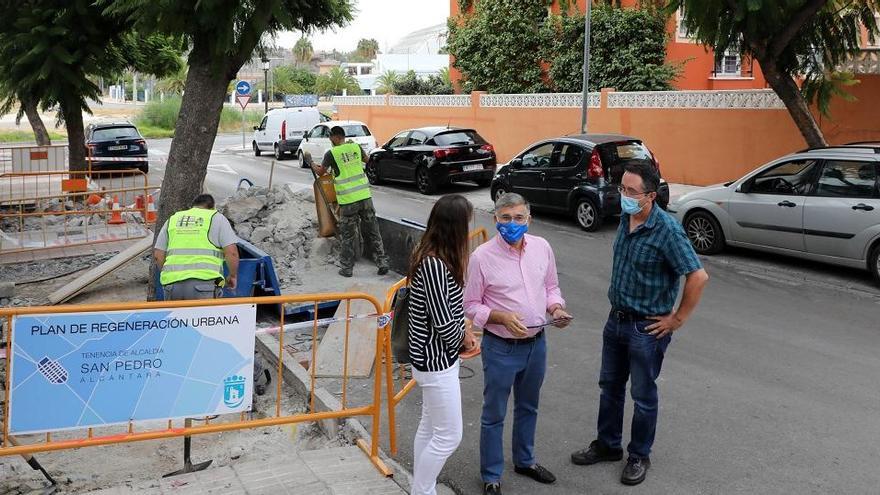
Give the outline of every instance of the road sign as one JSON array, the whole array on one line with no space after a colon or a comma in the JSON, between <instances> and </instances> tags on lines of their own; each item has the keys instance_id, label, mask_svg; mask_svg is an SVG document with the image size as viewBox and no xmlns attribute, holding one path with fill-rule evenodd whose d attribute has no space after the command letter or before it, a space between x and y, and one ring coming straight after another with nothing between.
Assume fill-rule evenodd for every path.
<instances>
[{"instance_id":1,"label":"road sign","mask_svg":"<svg viewBox=\"0 0 880 495\"><path fill-rule=\"evenodd\" d=\"M241 80L236 85L236 91L237 95L242 96L249 95L251 92L251 84L246 81Z\"/></svg>"},{"instance_id":2,"label":"road sign","mask_svg":"<svg viewBox=\"0 0 880 495\"><path fill-rule=\"evenodd\" d=\"M286 94L284 97L284 107L313 107L318 105L318 96L314 94Z\"/></svg>"},{"instance_id":3,"label":"road sign","mask_svg":"<svg viewBox=\"0 0 880 495\"><path fill-rule=\"evenodd\" d=\"M250 101L251 97L250 95L240 95L236 97L236 98L240 106L244 109Z\"/></svg>"}]
</instances>

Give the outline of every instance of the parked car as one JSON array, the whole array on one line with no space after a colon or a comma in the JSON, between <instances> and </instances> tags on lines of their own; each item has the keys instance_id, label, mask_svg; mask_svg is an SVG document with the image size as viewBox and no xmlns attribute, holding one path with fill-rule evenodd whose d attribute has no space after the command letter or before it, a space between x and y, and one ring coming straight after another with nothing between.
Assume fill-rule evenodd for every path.
<instances>
[{"instance_id":1,"label":"parked car","mask_svg":"<svg viewBox=\"0 0 880 495\"><path fill-rule=\"evenodd\" d=\"M277 160L283 160L288 154L292 156L296 153L303 139L304 134L315 125L322 121L323 117L315 107L294 107L269 110L262 120L259 126L255 126L252 145L255 156L260 156L262 152L273 152Z\"/></svg>"},{"instance_id":2,"label":"parked car","mask_svg":"<svg viewBox=\"0 0 880 495\"><path fill-rule=\"evenodd\" d=\"M726 245L744 247L840 265L870 270L880 283L880 159L880 142L809 149L774 160L738 180L686 194L668 208L682 223L697 253L709 255L721 252Z\"/></svg>"},{"instance_id":3,"label":"parked car","mask_svg":"<svg viewBox=\"0 0 880 495\"><path fill-rule=\"evenodd\" d=\"M642 141L636 138L622 135L585 134L567 136L540 141L531 145L499 170L492 182L491 195L493 201L506 192L513 192L524 196L535 209L553 211L572 215L584 231L597 231L607 217L620 214L620 194L618 190L626 162L643 161L650 163L660 172L659 163L653 154ZM669 201L669 185L661 180L656 203L664 209Z\"/></svg>"},{"instance_id":4,"label":"parked car","mask_svg":"<svg viewBox=\"0 0 880 495\"><path fill-rule=\"evenodd\" d=\"M371 184L379 184L385 181L390 181L414 183L422 194L432 194L441 186L455 182L474 181L480 187L489 186L496 171L497 161L494 147L478 134L476 130L446 127L424 127L400 132L384 145L371 153L366 168L366 174Z\"/></svg>"},{"instance_id":5,"label":"parked car","mask_svg":"<svg viewBox=\"0 0 880 495\"><path fill-rule=\"evenodd\" d=\"M319 163L325 154L332 146L329 138L331 129L335 126L341 126L345 132L346 139L359 144L366 154L376 147L376 141L367 125L358 121L336 121L330 120L315 126L306 134L297 153L301 167L306 168L303 157L306 152L310 153L314 161Z\"/></svg>"},{"instance_id":6,"label":"parked car","mask_svg":"<svg viewBox=\"0 0 880 495\"><path fill-rule=\"evenodd\" d=\"M134 124L126 121L118 122L93 123L88 125L85 130L85 137L86 155L93 158L91 166L91 170L137 169L146 174L149 170L148 161L148 149L145 139Z\"/></svg>"}]
</instances>

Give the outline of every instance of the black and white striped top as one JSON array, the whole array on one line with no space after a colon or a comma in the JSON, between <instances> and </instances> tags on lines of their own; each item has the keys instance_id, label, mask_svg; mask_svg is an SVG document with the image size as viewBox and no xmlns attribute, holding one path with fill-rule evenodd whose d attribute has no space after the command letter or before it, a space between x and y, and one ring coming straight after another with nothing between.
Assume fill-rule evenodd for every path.
<instances>
[{"instance_id":1,"label":"black and white striped top","mask_svg":"<svg viewBox=\"0 0 880 495\"><path fill-rule=\"evenodd\" d=\"M463 292L450 271L440 259L433 257L426 257L416 271L410 283L409 310L409 325L410 355L412 366L419 371L428 372L442 371L453 365L458 358L465 331L465 320L463 306Z\"/></svg>"}]
</instances>

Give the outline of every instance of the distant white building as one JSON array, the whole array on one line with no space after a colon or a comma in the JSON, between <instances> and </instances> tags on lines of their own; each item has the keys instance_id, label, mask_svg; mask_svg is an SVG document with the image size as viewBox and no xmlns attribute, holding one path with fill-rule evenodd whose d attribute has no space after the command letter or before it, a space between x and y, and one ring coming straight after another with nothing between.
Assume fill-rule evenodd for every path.
<instances>
[{"instance_id":1,"label":"distant white building","mask_svg":"<svg viewBox=\"0 0 880 495\"><path fill-rule=\"evenodd\" d=\"M417 30L410 33L405 36L387 51L388 54L432 55L438 55L445 46L448 31L447 25L444 23Z\"/></svg>"}]
</instances>

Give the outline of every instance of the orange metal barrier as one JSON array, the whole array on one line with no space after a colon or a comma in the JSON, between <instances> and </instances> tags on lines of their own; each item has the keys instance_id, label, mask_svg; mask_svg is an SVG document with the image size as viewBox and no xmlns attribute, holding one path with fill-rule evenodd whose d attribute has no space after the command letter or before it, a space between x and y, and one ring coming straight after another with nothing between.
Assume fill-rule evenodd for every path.
<instances>
[{"instance_id":1,"label":"orange metal barrier","mask_svg":"<svg viewBox=\"0 0 880 495\"><path fill-rule=\"evenodd\" d=\"M312 359L309 372L311 377L309 411L305 413L284 414L281 409L283 375L283 358L286 354L283 311L277 336L279 360L276 372L277 389L274 416L260 419L249 419L246 413L241 413L238 418L228 422L212 422L210 418L204 418L204 425L176 427L169 418L165 428L136 430L136 422L128 422L127 432L97 435L96 429L113 429L108 427L80 429L74 438L54 440L51 433L45 433L45 440L27 444L21 436L13 440L9 434L9 422L11 374L7 372L5 379L5 406L3 412L3 443L0 449L0 456L29 454L40 452L170 438L260 427L282 425L359 416L370 416L372 421L371 445L359 440L359 446L383 475L390 476L392 472L379 457L382 364L385 352L385 328L377 324L377 335L374 364L373 391L369 404L356 407L349 407L346 395L349 330L351 319L358 317L350 314L351 300L365 301L373 306L377 318L383 315L381 302L369 294L352 292L206 300L172 301L12 308L0 309L0 320L5 326L7 363L11 363L13 344L13 315L102 312L126 310L206 307L241 304L282 305L297 303L314 303L314 319L312 323ZM320 302L337 300L347 305L342 405L340 410L319 412L315 411L315 372L317 365L318 306Z\"/></svg>"},{"instance_id":2,"label":"orange metal barrier","mask_svg":"<svg viewBox=\"0 0 880 495\"><path fill-rule=\"evenodd\" d=\"M33 172L62 171L68 168L69 149L67 144L55 144L46 146L32 145L0 146L0 173L7 172L22 173Z\"/></svg>"},{"instance_id":3,"label":"orange metal barrier","mask_svg":"<svg viewBox=\"0 0 880 495\"><path fill-rule=\"evenodd\" d=\"M92 172L80 171L16 173L0 175L0 253L18 252L141 238L149 234L144 224L156 216L147 211L151 206L146 200L152 191L146 175L137 170Z\"/></svg>"},{"instance_id":4,"label":"orange metal barrier","mask_svg":"<svg viewBox=\"0 0 880 495\"><path fill-rule=\"evenodd\" d=\"M385 353L387 357L385 361L386 371L386 396L389 422L389 445L391 455L397 455L396 407L416 385L415 379L410 378L400 391L395 393L393 370L393 355L391 347L391 323L385 327ZM387 291L384 309L385 314L390 314L393 310L392 302L397 292L408 284L408 278L403 278L396 283ZM472 243L471 252L477 246L488 241L488 233L485 228L481 227L476 229L469 234L469 239Z\"/></svg>"}]
</instances>

